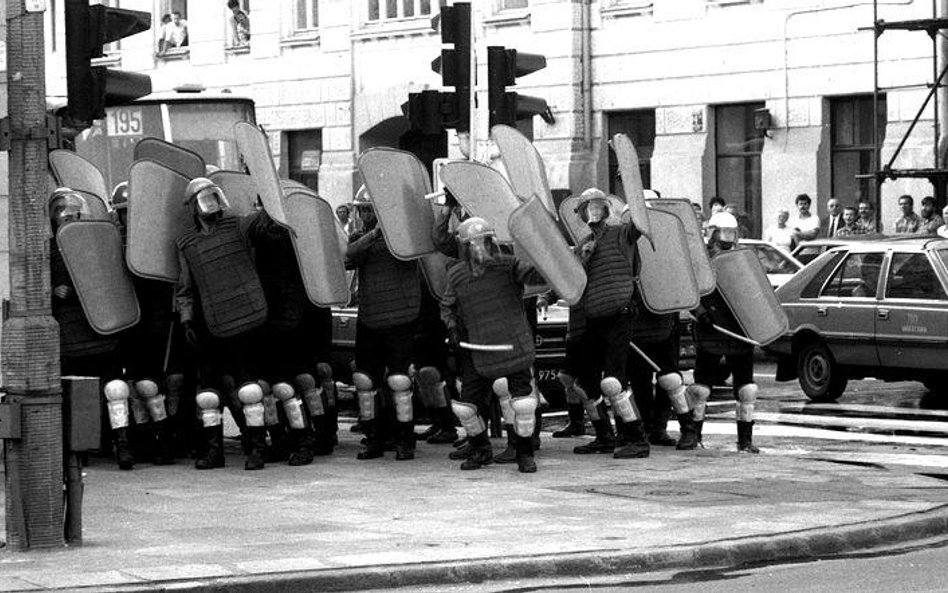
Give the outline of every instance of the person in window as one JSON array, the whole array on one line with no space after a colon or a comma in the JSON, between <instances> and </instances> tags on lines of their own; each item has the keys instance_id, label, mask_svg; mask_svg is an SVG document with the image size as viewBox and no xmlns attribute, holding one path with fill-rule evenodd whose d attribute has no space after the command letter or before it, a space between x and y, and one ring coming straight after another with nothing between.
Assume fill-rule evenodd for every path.
<instances>
[{"instance_id":1,"label":"person in window","mask_svg":"<svg viewBox=\"0 0 948 593\"><path fill-rule=\"evenodd\" d=\"M795 204L798 210L797 216L790 222L790 226L793 231L795 242L806 241L816 239L819 234L820 228L820 222L818 217L813 215L810 211L812 200L807 194L803 193L798 195L795 200Z\"/></svg>"},{"instance_id":2,"label":"person in window","mask_svg":"<svg viewBox=\"0 0 948 593\"><path fill-rule=\"evenodd\" d=\"M926 235L934 235L940 227L944 225L945 221L941 215L937 213L935 199L930 196L926 196L921 203L921 210L920 214L921 222L918 233Z\"/></svg>"},{"instance_id":3,"label":"person in window","mask_svg":"<svg viewBox=\"0 0 948 593\"><path fill-rule=\"evenodd\" d=\"M174 34L173 38L175 42L173 47L184 47L189 45L188 30L188 24L179 11L174 11L172 14L172 21Z\"/></svg>"},{"instance_id":4,"label":"person in window","mask_svg":"<svg viewBox=\"0 0 948 593\"><path fill-rule=\"evenodd\" d=\"M228 0L227 6L232 12L231 22L232 32L232 47L244 47L250 44L250 23L248 14L241 9L239 0Z\"/></svg>"},{"instance_id":5,"label":"person in window","mask_svg":"<svg viewBox=\"0 0 948 593\"><path fill-rule=\"evenodd\" d=\"M912 234L918 232L922 222L921 218L914 212L914 201L911 195L901 195L898 201L902 216L895 221L895 234Z\"/></svg>"},{"instance_id":6,"label":"person in window","mask_svg":"<svg viewBox=\"0 0 948 593\"><path fill-rule=\"evenodd\" d=\"M865 227L859 224L859 216L856 208L852 207L845 207L842 214L843 220L842 226L836 231L834 236L844 238L849 236L866 234L867 232Z\"/></svg>"},{"instance_id":7,"label":"person in window","mask_svg":"<svg viewBox=\"0 0 948 593\"><path fill-rule=\"evenodd\" d=\"M937 235L941 237L948 238L948 223L945 223L936 230ZM942 211L942 216L943 220L948 221L948 204Z\"/></svg>"},{"instance_id":8,"label":"person in window","mask_svg":"<svg viewBox=\"0 0 948 593\"><path fill-rule=\"evenodd\" d=\"M858 205L858 212L859 216L858 221L859 226L864 229L865 234L883 233L883 227L881 223L876 223L873 205L867 201L860 201Z\"/></svg>"},{"instance_id":9,"label":"person in window","mask_svg":"<svg viewBox=\"0 0 948 593\"><path fill-rule=\"evenodd\" d=\"M172 31L174 26L172 23L172 18L170 14L166 14L162 16L161 25L159 28L158 51L158 55L164 55L169 48L169 43L173 36Z\"/></svg>"},{"instance_id":10,"label":"person in window","mask_svg":"<svg viewBox=\"0 0 948 593\"><path fill-rule=\"evenodd\" d=\"M781 207L777 209L777 218L776 223L768 228L763 235L763 240L788 251L791 251L795 244L792 231L787 224L789 217L789 210L785 208Z\"/></svg>"},{"instance_id":11,"label":"person in window","mask_svg":"<svg viewBox=\"0 0 948 593\"><path fill-rule=\"evenodd\" d=\"M348 204L342 204L336 208L335 214L347 235L351 235L354 231L352 218L350 216L350 210Z\"/></svg>"}]
</instances>

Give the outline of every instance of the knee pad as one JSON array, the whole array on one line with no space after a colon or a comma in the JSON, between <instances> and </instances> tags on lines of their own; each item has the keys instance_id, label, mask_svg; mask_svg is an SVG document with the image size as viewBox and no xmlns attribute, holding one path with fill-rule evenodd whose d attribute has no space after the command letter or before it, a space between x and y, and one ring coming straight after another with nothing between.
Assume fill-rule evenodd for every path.
<instances>
[{"instance_id":1,"label":"knee pad","mask_svg":"<svg viewBox=\"0 0 948 593\"><path fill-rule=\"evenodd\" d=\"M332 368L330 364L325 362L320 362L322 363L317 363L316 368L317 376L321 382L332 379Z\"/></svg>"},{"instance_id":2,"label":"knee pad","mask_svg":"<svg viewBox=\"0 0 948 593\"><path fill-rule=\"evenodd\" d=\"M711 391L709 387L703 384L696 383L686 387L686 397L689 408L694 411L694 420L703 420L707 401L710 397Z\"/></svg>"},{"instance_id":3,"label":"knee pad","mask_svg":"<svg viewBox=\"0 0 948 593\"><path fill-rule=\"evenodd\" d=\"M622 385L615 377L605 377L600 384L600 388L603 394L610 399L614 414L626 422L633 422L637 417L630 395L627 390L623 390Z\"/></svg>"},{"instance_id":4,"label":"knee pad","mask_svg":"<svg viewBox=\"0 0 948 593\"><path fill-rule=\"evenodd\" d=\"M578 392L578 386L575 378L571 375L562 371L557 373L557 377L564 390L567 404L582 404L582 398Z\"/></svg>"},{"instance_id":5,"label":"knee pad","mask_svg":"<svg viewBox=\"0 0 948 593\"><path fill-rule=\"evenodd\" d=\"M359 408L359 419L363 421L373 420L375 417L375 401L376 391L374 388L374 384L370 376L364 373L357 371L353 373L353 382L356 390Z\"/></svg>"},{"instance_id":6,"label":"knee pad","mask_svg":"<svg viewBox=\"0 0 948 593\"><path fill-rule=\"evenodd\" d=\"M323 416L325 412L323 401L322 387L317 386L316 379L310 373L303 373L296 376L294 381L297 391L302 394L303 399L309 412L310 416Z\"/></svg>"},{"instance_id":7,"label":"knee pad","mask_svg":"<svg viewBox=\"0 0 948 593\"><path fill-rule=\"evenodd\" d=\"M739 387L738 394L737 419L740 421L753 421L755 405L758 396L759 388L755 383L749 383Z\"/></svg>"},{"instance_id":8,"label":"knee pad","mask_svg":"<svg viewBox=\"0 0 948 593\"><path fill-rule=\"evenodd\" d=\"M676 414L683 414L688 412L689 406L685 394L685 387L680 374L676 372L659 376L657 380L659 387L666 391L670 402Z\"/></svg>"},{"instance_id":9,"label":"knee pad","mask_svg":"<svg viewBox=\"0 0 948 593\"><path fill-rule=\"evenodd\" d=\"M317 377L322 387L325 398L326 405L331 408L335 408L336 404L335 383L333 379L332 366L328 363L323 362L316 365Z\"/></svg>"},{"instance_id":10,"label":"knee pad","mask_svg":"<svg viewBox=\"0 0 948 593\"><path fill-rule=\"evenodd\" d=\"M150 416L143 397L138 394L133 381L127 381L126 383L129 393L128 404L136 425L142 425L147 424L150 420Z\"/></svg>"},{"instance_id":11,"label":"knee pad","mask_svg":"<svg viewBox=\"0 0 948 593\"><path fill-rule=\"evenodd\" d=\"M413 419L412 406L412 384L411 380L407 375L401 374L392 374L387 379L387 383L390 391L391 391L396 413L396 418L398 422L409 422Z\"/></svg>"},{"instance_id":12,"label":"knee pad","mask_svg":"<svg viewBox=\"0 0 948 593\"><path fill-rule=\"evenodd\" d=\"M128 386L124 381L116 379L108 382L104 388L104 394L107 401L107 406L109 414L109 419L111 428L116 429L128 427L129 421L129 403L130 391Z\"/></svg>"},{"instance_id":13,"label":"knee pad","mask_svg":"<svg viewBox=\"0 0 948 593\"><path fill-rule=\"evenodd\" d=\"M535 413L538 406L538 401L533 395L511 398L510 405L514 412L514 428L517 435L523 437L532 437L536 424L536 417Z\"/></svg>"},{"instance_id":14,"label":"knee pad","mask_svg":"<svg viewBox=\"0 0 948 593\"><path fill-rule=\"evenodd\" d=\"M597 421L603 419L599 412L599 406L603 401L602 395L595 400L585 399L583 403L585 410L591 421Z\"/></svg>"},{"instance_id":15,"label":"knee pad","mask_svg":"<svg viewBox=\"0 0 948 593\"><path fill-rule=\"evenodd\" d=\"M473 437L486 431L486 425L483 419L478 413L476 406L472 404L455 400L451 402L452 410L459 420L468 437Z\"/></svg>"},{"instance_id":16,"label":"knee pad","mask_svg":"<svg viewBox=\"0 0 948 593\"><path fill-rule=\"evenodd\" d=\"M221 402L220 394L213 390L202 390L197 393L195 399L203 427L211 427L220 425L222 416L220 408Z\"/></svg>"},{"instance_id":17,"label":"knee pad","mask_svg":"<svg viewBox=\"0 0 948 593\"><path fill-rule=\"evenodd\" d=\"M257 383L260 387L263 394L264 420L266 426L271 426L278 425L280 421L277 409L276 400L271 387L270 383L264 380L258 380Z\"/></svg>"},{"instance_id":18,"label":"knee pad","mask_svg":"<svg viewBox=\"0 0 948 593\"><path fill-rule=\"evenodd\" d=\"M513 425L515 421L515 413L511 405L511 395L509 391L509 387L507 378L503 377L494 381L492 388L498 399L500 406L504 425Z\"/></svg>"},{"instance_id":19,"label":"knee pad","mask_svg":"<svg viewBox=\"0 0 948 593\"><path fill-rule=\"evenodd\" d=\"M246 383L239 388L237 395L238 399L241 403L243 413L248 427L261 427L265 425L264 418L263 391L257 383Z\"/></svg>"},{"instance_id":20,"label":"knee pad","mask_svg":"<svg viewBox=\"0 0 948 593\"><path fill-rule=\"evenodd\" d=\"M151 420L157 422L167 419L167 414L165 407L165 396L159 393L159 389L157 383L149 379L146 379L135 382L135 390L143 400L145 404Z\"/></svg>"},{"instance_id":21,"label":"knee pad","mask_svg":"<svg viewBox=\"0 0 948 593\"><path fill-rule=\"evenodd\" d=\"M427 366L421 368L418 373L419 393L423 403L428 407L437 409L447 407L447 399L444 390L445 386L441 374L436 367Z\"/></svg>"},{"instance_id":22,"label":"knee pad","mask_svg":"<svg viewBox=\"0 0 948 593\"><path fill-rule=\"evenodd\" d=\"M291 429L301 429L305 428L305 421L303 415L301 400L297 397L293 387L283 381L273 386L273 391L275 396L282 404L285 413L287 417L287 421Z\"/></svg>"}]
</instances>

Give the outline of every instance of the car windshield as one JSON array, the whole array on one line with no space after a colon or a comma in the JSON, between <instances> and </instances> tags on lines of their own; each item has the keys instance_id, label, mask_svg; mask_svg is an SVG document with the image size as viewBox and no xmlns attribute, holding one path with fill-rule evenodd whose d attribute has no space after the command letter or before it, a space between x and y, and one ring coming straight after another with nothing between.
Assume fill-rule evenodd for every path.
<instances>
[{"instance_id":1,"label":"car windshield","mask_svg":"<svg viewBox=\"0 0 948 593\"><path fill-rule=\"evenodd\" d=\"M895 253L892 258L886 286L886 298L917 299L946 299L945 292L928 259L924 253Z\"/></svg>"},{"instance_id":2,"label":"car windshield","mask_svg":"<svg viewBox=\"0 0 948 593\"><path fill-rule=\"evenodd\" d=\"M879 251L869 253L850 253L844 262L840 265L822 291L821 296L826 297L856 298L861 297L875 297L883 256Z\"/></svg>"},{"instance_id":3,"label":"car windshield","mask_svg":"<svg viewBox=\"0 0 948 593\"><path fill-rule=\"evenodd\" d=\"M762 266L767 274L793 274L798 270L797 266L789 259L778 250L772 246L767 244L756 244L752 246Z\"/></svg>"},{"instance_id":4,"label":"car windshield","mask_svg":"<svg viewBox=\"0 0 948 593\"><path fill-rule=\"evenodd\" d=\"M824 246L802 246L794 253L794 257L803 264L806 264L813 260L823 252L825 248Z\"/></svg>"}]
</instances>

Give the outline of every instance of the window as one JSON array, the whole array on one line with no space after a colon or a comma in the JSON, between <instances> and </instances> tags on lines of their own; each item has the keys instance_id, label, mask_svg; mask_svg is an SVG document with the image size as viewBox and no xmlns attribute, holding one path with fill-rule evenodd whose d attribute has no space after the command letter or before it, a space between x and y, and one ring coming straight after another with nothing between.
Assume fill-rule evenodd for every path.
<instances>
[{"instance_id":1,"label":"window","mask_svg":"<svg viewBox=\"0 0 948 593\"><path fill-rule=\"evenodd\" d=\"M294 31L311 31L319 28L318 9L318 0L295 0L294 27Z\"/></svg>"},{"instance_id":2,"label":"window","mask_svg":"<svg viewBox=\"0 0 948 593\"><path fill-rule=\"evenodd\" d=\"M883 257L883 253L852 253L846 259L826 285L820 296L848 298L853 297L874 297L877 289L879 275Z\"/></svg>"},{"instance_id":3,"label":"window","mask_svg":"<svg viewBox=\"0 0 948 593\"><path fill-rule=\"evenodd\" d=\"M250 0L228 0L226 10L227 10L225 22L227 23L226 47L233 49L244 48L249 48L250 42L251 27L250 16Z\"/></svg>"},{"instance_id":4,"label":"window","mask_svg":"<svg viewBox=\"0 0 948 593\"><path fill-rule=\"evenodd\" d=\"M624 112L617 112L609 114L608 125L608 134L610 138L617 133L623 133L628 135L636 149L644 189L651 187L650 164L654 149L656 129L654 109L647 109ZM623 189L618 169L618 162L613 151L609 150L609 192L624 197Z\"/></svg>"},{"instance_id":5,"label":"window","mask_svg":"<svg viewBox=\"0 0 948 593\"><path fill-rule=\"evenodd\" d=\"M815 298L819 296L820 289L830 274L845 255L845 252L835 252L829 258L829 260L801 291L801 298Z\"/></svg>"},{"instance_id":6,"label":"window","mask_svg":"<svg viewBox=\"0 0 948 593\"><path fill-rule=\"evenodd\" d=\"M764 142L764 132L754 128L754 110L764 108L764 103L745 104L718 106L715 111L716 168L716 195L724 199L726 203L735 205L752 237L759 237L761 224L761 154Z\"/></svg>"},{"instance_id":7,"label":"window","mask_svg":"<svg viewBox=\"0 0 948 593\"><path fill-rule=\"evenodd\" d=\"M498 5L498 10L506 10L523 9L528 8L529 0L499 0Z\"/></svg>"},{"instance_id":8,"label":"window","mask_svg":"<svg viewBox=\"0 0 948 593\"><path fill-rule=\"evenodd\" d=\"M156 13L161 15L160 24L156 27L157 35L157 56L162 57L186 54L189 40L187 17L188 13L187 6L187 0L159 0L159 9Z\"/></svg>"},{"instance_id":9,"label":"window","mask_svg":"<svg viewBox=\"0 0 948 593\"><path fill-rule=\"evenodd\" d=\"M936 276L930 262L924 253L895 253L892 257L890 268L887 280L886 297L896 299L947 299L944 290Z\"/></svg>"},{"instance_id":10,"label":"window","mask_svg":"<svg viewBox=\"0 0 948 593\"><path fill-rule=\"evenodd\" d=\"M321 163L322 141L320 128L306 130L290 131L286 132L286 144L288 156L289 179L297 181L318 192L318 174Z\"/></svg>"},{"instance_id":11,"label":"window","mask_svg":"<svg viewBox=\"0 0 948 593\"><path fill-rule=\"evenodd\" d=\"M873 145L873 101L871 96L833 98L831 106L832 163L831 161L832 196L840 199L843 203L856 204L861 201L869 201L879 210L878 197L876 193L876 185L872 179L857 179L857 175L870 174L876 169L875 156ZM886 123L886 106L885 97L880 98L878 125L880 134L879 141L883 142Z\"/></svg>"},{"instance_id":12,"label":"window","mask_svg":"<svg viewBox=\"0 0 948 593\"><path fill-rule=\"evenodd\" d=\"M426 17L431 15L432 5L432 0L368 0L367 20L373 22L393 20L418 17Z\"/></svg>"}]
</instances>

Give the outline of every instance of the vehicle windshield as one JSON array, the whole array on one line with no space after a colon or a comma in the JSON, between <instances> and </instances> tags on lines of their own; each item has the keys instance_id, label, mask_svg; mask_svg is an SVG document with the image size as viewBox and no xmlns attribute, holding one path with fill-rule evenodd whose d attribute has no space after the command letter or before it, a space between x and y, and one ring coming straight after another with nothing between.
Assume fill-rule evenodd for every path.
<instances>
[{"instance_id":1,"label":"vehicle windshield","mask_svg":"<svg viewBox=\"0 0 948 593\"><path fill-rule=\"evenodd\" d=\"M207 163L226 170L242 170L233 134L233 125L239 121L254 121L254 104L248 100L189 99L154 103L143 103L107 108L105 119L95 121L93 126L76 138L76 152L94 162L104 174L109 188L127 179L127 172L133 160L133 150L138 141L146 137L154 137L175 143L200 154Z\"/></svg>"},{"instance_id":2,"label":"vehicle windshield","mask_svg":"<svg viewBox=\"0 0 948 593\"><path fill-rule=\"evenodd\" d=\"M813 246L802 246L795 251L793 255L799 261L805 265L820 255L827 247L820 245L815 245Z\"/></svg>"},{"instance_id":3,"label":"vehicle windshield","mask_svg":"<svg viewBox=\"0 0 948 593\"><path fill-rule=\"evenodd\" d=\"M764 244L756 244L751 246L754 250L763 268L767 274L792 274L799 270L793 261L786 257L779 251L770 245Z\"/></svg>"}]
</instances>

